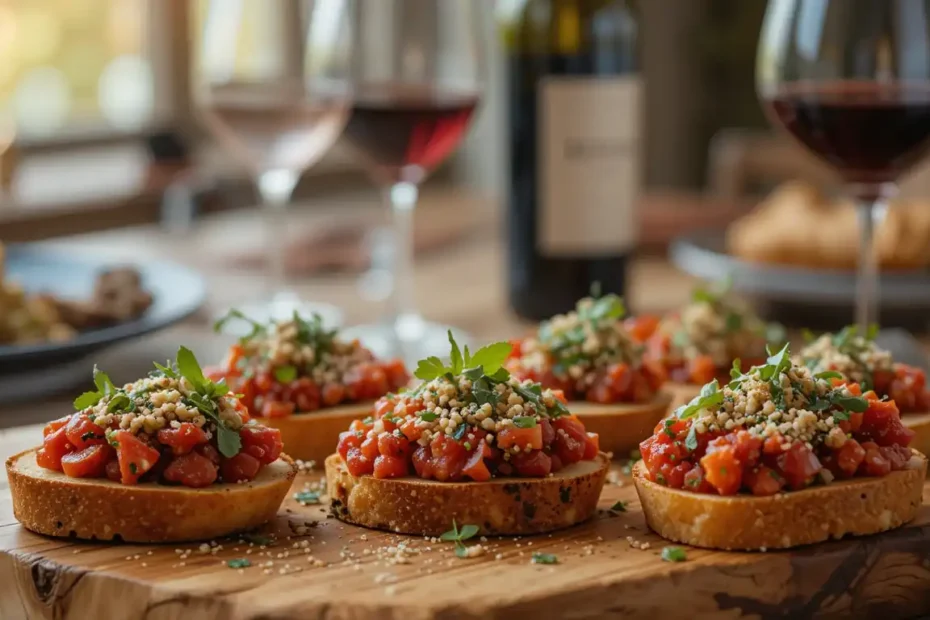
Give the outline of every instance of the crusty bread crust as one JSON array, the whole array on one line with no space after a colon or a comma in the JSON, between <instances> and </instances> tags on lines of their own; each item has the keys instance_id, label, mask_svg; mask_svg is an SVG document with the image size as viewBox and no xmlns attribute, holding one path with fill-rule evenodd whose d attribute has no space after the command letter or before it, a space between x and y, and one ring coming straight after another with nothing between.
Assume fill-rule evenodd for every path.
<instances>
[{"instance_id":1,"label":"crusty bread crust","mask_svg":"<svg viewBox=\"0 0 930 620\"><path fill-rule=\"evenodd\" d=\"M699 547L728 550L758 550L788 548L840 538L847 535L868 535L896 528L912 520L921 504L924 479L927 467L927 458L915 451L907 468L880 478L871 477L840 481L768 497L708 495L668 488L650 481L645 477L645 467L640 460L633 469L633 479L649 527L663 538Z\"/></svg>"},{"instance_id":2,"label":"crusty bread crust","mask_svg":"<svg viewBox=\"0 0 930 620\"><path fill-rule=\"evenodd\" d=\"M599 448L618 457L627 457L632 450L638 448L639 444L653 433L655 426L667 415L672 395L661 391L651 402L639 404L623 404L607 405L589 402L573 401L568 404L568 409L584 423L587 431L599 434Z\"/></svg>"},{"instance_id":3,"label":"crusty bread crust","mask_svg":"<svg viewBox=\"0 0 930 620\"><path fill-rule=\"evenodd\" d=\"M107 480L70 478L61 473L37 466L35 449L8 458L6 464L15 517L28 529L45 535L93 540L156 543L207 540L255 528L273 519L289 490L298 469L292 460L284 455L274 463L263 468L252 482L240 484L219 484L201 489L154 484L124 485Z\"/></svg>"},{"instance_id":4,"label":"crusty bread crust","mask_svg":"<svg viewBox=\"0 0 930 620\"><path fill-rule=\"evenodd\" d=\"M326 458L326 477L332 512L338 519L361 526L407 534L437 536L451 529L453 520L460 524L478 524L483 535L519 535L549 532L577 524L593 517L609 466L609 459L602 452L596 460L579 462L547 478L502 478L484 482L439 482L410 477L398 479L377 479L371 476L356 478L350 475L338 453Z\"/></svg>"},{"instance_id":5,"label":"crusty bread crust","mask_svg":"<svg viewBox=\"0 0 930 620\"><path fill-rule=\"evenodd\" d=\"M303 461L314 461L319 465L331 454L338 441L340 433L348 430L351 421L372 415L374 402L369 401L328 408L306 413L301 413L279 418L258 418L263 425L280 430L285 451L293 458Z\"/></svg>"},{"instance_id":6,"label":"crusty bread crust","mask_svg":"<svg viewBox=\"0 0 930 620\"><path fill-rule=\"evenodd\" d=\"M930 455L930 413L919 413L915 414L905 414L901 415L901 420L905 425L916 433L909 446L925 455Z\"/></svg>"}]
</instances>

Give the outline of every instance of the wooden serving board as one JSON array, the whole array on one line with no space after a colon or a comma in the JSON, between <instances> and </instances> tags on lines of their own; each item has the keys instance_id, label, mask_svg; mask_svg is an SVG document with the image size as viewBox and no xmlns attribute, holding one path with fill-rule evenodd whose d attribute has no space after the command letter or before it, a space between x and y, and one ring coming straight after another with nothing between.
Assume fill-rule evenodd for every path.
<instances>
[{"instance_id":1,"label":"wooden serving board","mask_svg":"<svg viewBox=\"0 0 930 620\"><path fill-rule=\"evenodd\" d=\"M914 524L884 535L823 544L789 552L729 553L687 548L687 561L669 564L659 558L664 542L647 530L631 481L615 469L602 497L598 517L583 526L550 535L487 541L487 553L471 559L456 558L452 544L365 530L329 519L324 505L303 506L289 498L275 522L256 535L277 540L272 544L254 536L250 542L220 541L221 548L198 550L198 545L146 546L83 543L43 537L24 530L13 518L9 491L0 491L0 617L4 619L229 620L499 618L695 618L872 617L910 617L930 611L930 505L923 508ZM298 476L294 492L318 485L321 475L315 472ZM558 565L531 564L533 552L556 554ZM227 560L247 557L253 565L243 569L229 568ZM626 502L627 512L608 511L619 500ZM930 484L923 497L930 500Z\"/></svg>"}]
</instances>

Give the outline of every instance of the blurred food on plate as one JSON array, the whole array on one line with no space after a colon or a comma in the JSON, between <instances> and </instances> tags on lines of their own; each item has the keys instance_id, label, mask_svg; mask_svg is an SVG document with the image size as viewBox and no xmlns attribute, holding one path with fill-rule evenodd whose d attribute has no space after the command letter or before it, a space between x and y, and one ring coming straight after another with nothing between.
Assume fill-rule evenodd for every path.
<instances>
[{"instance_id":1,"label":"blurred food on plate","mask_svg":"<svg viewBox=\"0 0 930 620\"><path fill-rule=\"evenodd\" d=\"M795 181L780 185L750 213L733 223L727 231L727 250L735 256L751 262L794 265L816 268L855 269L858 259L858 213L852 201L830 198L811 184ZM930 265L930 203L918 200L898 200L890 203L885 219L879 226L876 236L876 248L882 268L892 270L924 269Z\"/></svg>"},{"instance_id":2,"label":"blurred food on plate","mask_svg":"<svg viewBox=\"0 0 930 620\"><path fill-rule=\"evenodd\" d=\"M104 327L133 319L142 315L152 304L152 295L143 288L140 274L134 268L118 268L98 273L91 298L77 300L61 298L50 292L36 293L26 291L20 283L5 278L5 251L0 244L0 345L22 345L46 342L60 342L72 339L82 330Z\"/></svg>"}]
</instances>

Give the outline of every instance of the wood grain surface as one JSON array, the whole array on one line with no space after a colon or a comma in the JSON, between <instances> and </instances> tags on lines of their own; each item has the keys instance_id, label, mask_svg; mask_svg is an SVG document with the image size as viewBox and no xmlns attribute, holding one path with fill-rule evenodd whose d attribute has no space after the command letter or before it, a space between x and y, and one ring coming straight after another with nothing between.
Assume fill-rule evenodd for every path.
<instances>
[{"instance_id":1,"label":"wood grain surface","mask_svg":"<svg viewBox=\"0 0 930 620\"><path fill-rule=\"evenodd\" d=\"M550 535L488 540L485 554L469 559L456 558L452 544L365 530L328 518L324 505L304 506L289 498L276 520L247 542L223 540L216 549L201 551L195 544L179 547L88 544L33 535L16 524L6 490L0 493L0 618L7 620L33 619L212 620L506 618L693 618L876 617L911 617L930 610L930 508L924 507L915 522L898 531L872 537L828 543L784 553L727 553L687 548L687 561L671 564L660 560L663 540L647 531L631 481L615 467L600 503L599 514L587 524ZM294 491L317 486L321 474L314 472L299 476ZM541 565L530 562L535 552L556 554L558 565ZM247 558L253 565L243 569L228 568L227 560ZM609 511L617 501L625 501L626 512Z\"/></svg>"}]
</instances>

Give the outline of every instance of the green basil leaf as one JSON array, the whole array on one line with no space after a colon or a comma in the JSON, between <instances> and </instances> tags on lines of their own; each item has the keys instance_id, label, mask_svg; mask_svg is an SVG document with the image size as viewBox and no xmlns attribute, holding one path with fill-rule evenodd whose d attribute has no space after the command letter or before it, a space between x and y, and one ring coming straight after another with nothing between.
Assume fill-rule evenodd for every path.
<instances>
[{"instance_id":1,"label":"green basil leaf","mask_svg":"<svg viewBox=\"0 0 930 620\"><path fill-rule=\"evenodd\" d=\"M112 396L107 406L107 412L112 413L118 411L129 411L132 404L133 406L133 402L125 393L118 393Z\"/></svg>"},{"instance_id":2,"label":"green basil leaf","mask_svg":"<svg viewBox=\"0 0 930 620\"><path fill-rule=\"evenodd\" d=\"M204 377L202 369L191 349L181 346L178 351L177 356L177 364L180 374L189 381L197 392L204 391L209 381Z\"/></svg>"},{"instance_id":3,"label":"green basil leaf","mask_svg":"<svg viewBox=\"0 0 930 620\"><path fill-rule=\"evenodd\" d=\"M448 330L448 341L449 339L451 349L450 358L451 365L450 370L454 376L461 373L464 367L464 360L458 345L455 340L451 331L452 330Z\"/></svg>"},{"instance_id":4,"label":"green basil leaf","mask_svg":"<svg viewBox=\"0 0 930 620\"><path fill-rule=\"evenodd\" d=\"M513 348L511 344L507 342L497 342L483 347L478 350L471 356L470 365L482 367L486 375L494 375L500 369L511 353Z\"/></svg>"},{"instance_id":5,"label":"green basil leaf","mask_svg":"<svg viewBox=\"0 0 930 620\"><path fill-rule=\"evenodd\" d=\"M538 552L534 552L532 555L531 562L534 564L542 564L551 565L558 564L558 557L554 554Z\"/></svg>"},{"instance_id":6,"label":"green basil leaf","mask_svg":"<svg viewBox=\"0 0 930 620\"><path fill-rule=\"evenodd\" d=\"M537 425L537 421L535 417L529 416L521 416L513 418L513 422L516 427L525 429L534 427Z\"/></svg>"},{"instance_id":7,"label":"green basil leaf","mask_svg":"<svg viewBox=\"0 0 930 620\"><path fill-rule=\"evenodd\" d=\"M467 524L462 526L459 530L459 540L464 541L469 539L473 537L478 533L479 529L478 525Z\"/></svg>"},{"instance_id":8,"label":"green basil leaf","mask_svg":"<svg viewBox=\"0 0 930 620\"><path fill-rule=\"evenodd\" d=\"M93 372L93 379L98 392L101 394L101 397L108 396L116 391L116 387L105 372L99 370L95 364Z\"/></svg>"},{"instance_id":9,"label":"green basil leaf","mask_svg":"<svg viewBox=\"0 0 930 620\"><path fill-rule=\"evenodd\" d=\"M668 562L684 562L687 558L685 550L679 547L671 546L667 546L662 549L661 556L661 560Z\"/></svg>"},{"instance_id":10,"label":"green basil leaf","mask_svg":"<svg viewBox=\"0 0 930 620\"><path fill-rule=\"evenodd\" d=\"M179 377L178 373L173 370L170 366L170 362L166 367L154 361L154 367L158 370L166 377L174 379L178 379Z\"/></svg>"},{"instance_id":11,"label":"green basil leaf","mask_svg":"<svg viewBox=\"0 0 930 620\"><path fill-rule=\"evenodd\" d=\"M413 375L424 381L429 381L441 376L447 372L447 369L441 360L438 357L432 356L420 361Z\"/></svg>"},{"instance_id":12,"label":"green basil leaf","mask_svg":"<svg viewBox=\"0 0 930 620\"><path fill-rule=\"evenodd\" d=\"M227 567L234 569L239 569L246 568L251 566L250 560L243 558L236 559L232 559L227 561Z\"/></svg>"},{"instance_id":13,"label":"green basil leaf","mask_svg":"<svg viewBox=\"0 0 930 620\"><path fill-rule=\"evenodd\" d=\"M90 407L92 407L99 403L102 397L101 392L91 392L89 391L82 394L74 400L73 405L76 410L81 411Z\"/></svg>"},{"instance_id":14,"label":"green basil leaf","mask_svg":"<svg viewBox=\"0 0 930 620\"><path fill-rule=\"evenodd\" d=\"M436 413L430 412L421 412L419 415L420 419L426 422L431 422L436 420L438 416Z\"/></svg>"},{"instance_id":15,"label":"green basil leaf","mask_svg":"<svg viewBox=\"0 0 930 620\"><path fill-rule=\"evenodd\" d=\"M230 429L221 423L217 424L218 446L220 453L227 458L231 458L237 455L241 450L241 438L239 432Z\"/></svg>"},{"instance_id":16,"label":"green basil leaf","mask_svg":"<svg viewBox=\"0 0 930 620\"><path fill-rule=\"evenodd\" d=\"M687 436L685 440L685 447L690 451L696 450L698 446L697 431L695 424L692 423Z\"/></svg>"},{"instance_id":17,"label":"green basil leaf","mask_svg":"<svg viewBox=\"0 0 930 620\"><path fill-rule=\"evenodd\" d=\"M820 379L826 380L833 379L844 379L844 375L837 371L831 370L816 373L815 378Z\"/></svg>"},{"instance_id":18,"label":"green basil leaf","mask_svg":"<svg viewBox=\"0 0 930 620\"><path fill-rule=\"evenodd\" d=\"M627 509L624 501L617 501L609 510L612 512L627 512Z\"/></svg>"},{"instance_id":19,"label":"green basil leaf","mask_svg":"<svg viewBox=\"0 0 930 620\"><path fill-rule=\"evenodd\" d=\"M850 396L850 397L839 396L831 399L833 403L843 408L844 410L859 413L865 412L868 408L868 400L863 397Z\"/></svg>"}]
</instances>

